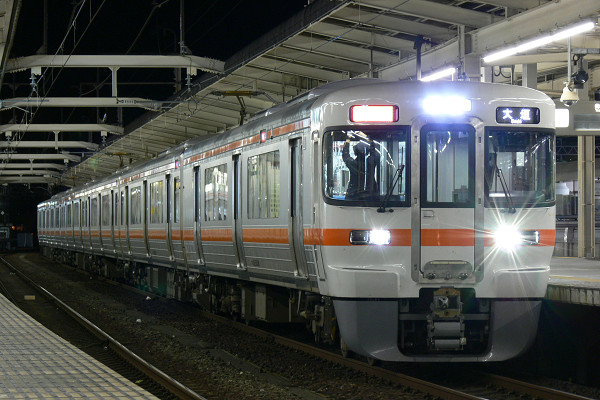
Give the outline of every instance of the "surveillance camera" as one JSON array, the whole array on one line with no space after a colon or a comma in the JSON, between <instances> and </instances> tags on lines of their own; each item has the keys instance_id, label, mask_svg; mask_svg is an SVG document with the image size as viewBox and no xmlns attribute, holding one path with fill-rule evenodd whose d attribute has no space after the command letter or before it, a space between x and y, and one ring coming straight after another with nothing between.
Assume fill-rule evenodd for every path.
<instances>
[{"instance_id":1,"label":"surveillance camera","mask_svg":"<svg viewBox=\"0 0 600 400\"><path fill-rule=\"evenodd\" d=\"M567 106L570 106L575 104L579 101L579 97L578 96L577 91L570 89L568 83L567 83L564 88L562 94L560 98L560 101Z\"/></svg>"}]
</instances>

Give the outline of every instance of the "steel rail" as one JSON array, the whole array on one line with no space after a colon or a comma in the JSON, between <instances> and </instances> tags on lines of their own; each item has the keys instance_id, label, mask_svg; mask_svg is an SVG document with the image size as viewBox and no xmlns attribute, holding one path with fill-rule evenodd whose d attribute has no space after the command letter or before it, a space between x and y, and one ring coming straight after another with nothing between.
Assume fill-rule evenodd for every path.
<instances>
[{"instance_id":1,"label":"steel rail","mask_svg":"<svg viewBox=\"0 0 600 400\"><path fill-rule=\"evenodd\" d=\"M20 277L26 281L73 318L95 336L100 339L107 342L107 345L120 356L136 368L158 383L171 393L182 399L202 400L206 399L179 382L158 369L128 349L102 330L44 288L35 282L2 257L0 257L0 261L17 273Z\"/></svg>"},{"instance_id":2,"label":"steel rail","mask_svg":"<svg viewBox=\"0 0 600 400\"><path fill-rule=\"evenodd\" d=\"M509 390L517 391L521 393L525 393L536 398L551 400L592 400L594 399L582 396L554 389L519 381L514 379L484 372L474 371L481 379L493 385L502 387Z\"/></svg>"},{"instance_id":3,"label":"steel rail","mask_svg":"<svg viewBox=\"0 0 600 400\"><path fill-rule=\"evenodd\" d=\"M332 352L317 347L280 336L239 322L233 321L227 318L203 311L202 315L240 330L257 336L271 339L276 343L349 368L377 377L384 379L392 383L404 386L435 397L446 400L482 400L483 398L472 395L449 388L430 382L379 367L369 365L363 362L353 359L347 358Z\"/></svg>"},{"instance_id":4,"label":"steel rail","mask_svg":"<svg viewBox=\"0 0 600 400\"><path fill-rule=\"evenodd\" d=\"M390 382L411 388L438 398L455 400L460 399L466 399L473 400L482 398L403 374L388 370L384 368L369 365L363 362L345 357L317 347L290 339L213 314L202 310L204 316L231 326L239 330L261 337L270 338L276 343L326 360L377 377L384 379ZM538 398L552 400L594 400L594 399L546 387L536 385L510 378L478 371L472 371L484 381L492 385L532 396Z\"/></svg>"}]
</instances>

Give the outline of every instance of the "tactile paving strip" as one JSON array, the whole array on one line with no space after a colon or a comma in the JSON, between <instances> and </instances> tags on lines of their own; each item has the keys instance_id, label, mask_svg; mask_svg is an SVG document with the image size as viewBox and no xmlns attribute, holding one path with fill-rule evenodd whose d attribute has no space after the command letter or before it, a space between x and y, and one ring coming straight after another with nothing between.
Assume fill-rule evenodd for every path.
<instances>
[{"instance_id":1,"label":"tactile paving strip","mask_svg":"<svg viewBox=\"0 0 600 400\"><path fill-rule=\"evenodd\" d=\"M151 394L97 361L50 331L14 305L0 294L0 399L148 399L158 399Z\"/></svg>"}]
</instances>

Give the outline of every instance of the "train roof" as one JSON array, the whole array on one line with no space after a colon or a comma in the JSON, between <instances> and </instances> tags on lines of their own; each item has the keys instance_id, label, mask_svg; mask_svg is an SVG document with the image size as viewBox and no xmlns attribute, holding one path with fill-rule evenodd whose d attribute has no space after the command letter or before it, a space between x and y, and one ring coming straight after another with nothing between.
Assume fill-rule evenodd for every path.
<instances>
[{"instance_id":1,"label":"train roof","mask_svg":"<svg viewBox=\"0 0 600 400\"><path fill-rule=\"evenodd\" d=\"M155 158L133 166L127 166L116 171L108 177L98 181L91 181L52 196L49 201L58 199L86 188L91 188L113 182L122 177L133 175L153 165L159 165L170 162L183 153L193 153L202 151L212 147L216 147L254 135L262 129L279 126L283 123L293 122L309 116L311 108L336 99L346 99L356 94L356 90L377 88L377 92L382 96L395 91L401 91L407 93L407 99L421 97L430 94L460 94L471 97L476 96L482 100L501 98L522 97L554 104L546 94L534 89L514 85L467 81L435 81L431 82L413 81L388 81L372 78L358 78L329 83L311 90L285 103L279 104L256 114L250 118L248 122L211 138L192 138L161 153Z\"/></svg>"}]
</instances>

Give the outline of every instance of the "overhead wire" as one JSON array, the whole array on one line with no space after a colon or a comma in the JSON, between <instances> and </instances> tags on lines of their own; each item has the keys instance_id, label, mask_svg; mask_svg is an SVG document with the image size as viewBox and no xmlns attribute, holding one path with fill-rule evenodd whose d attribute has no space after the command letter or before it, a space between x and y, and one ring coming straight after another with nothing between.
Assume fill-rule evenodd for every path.
<instances>
[{"instance_id":1,"label":"overhead wire","mask_svg":"<svg viewBox=\"0 0 600 400\"><path fill-rule=\"evenodd\" d=\"M53 78L51 82L50 86L40 99L36 84L33 85L29 96L27 100L32 98L34 93L38 93L38 104L41 104L46 98L61 74L72 55L106 2L106 0L103 0L90 20L79 38L74 44L73 48L66 59L57 72L56 76L52 73ZM16 148L28 131L30 122L31 124L41 107L38 105L34 112L27 110L23 115L21 124L22 126L24 121L26 124L26 129L19 132L18 139L13 147ZM86 0L80 0L80 6L65 35L60 45L54 55L51 64L52 66L59 52L64 50L64 45L80 14L85 4ZM1 163L0 170L4 170L11 159L13 153L7 153L8 155ZM35 82L39 82L44 77L48 70L47 68L40 76L40 78ZM27 123L28 114L32 114L31 115ZM53 70L55 68L48 68Z\"/></svg>"},{"instance_id":2,"label":"overhead wire","mask_svg":"<svg viewBox=\"0 0 600 400\"><path fill-rule=\"evenodd\" d=\"M129 54L133 49L147 26L152 17L157 9L162 7L162 6L171 0L165 0L160 3L154 3L152 8L149 14L144 23L138 32L136 37L125 53L125 55ZM108 74L103 80L103 81L98 84L91 90L80 95L82 96L87 95L95 91L99 88L101 88L112 75L113 74Z\"/></svg>"}]
</instances>

